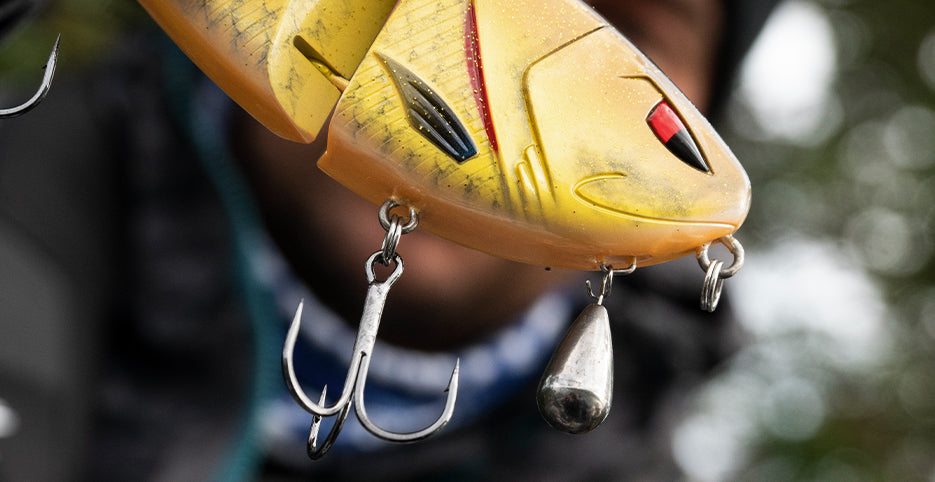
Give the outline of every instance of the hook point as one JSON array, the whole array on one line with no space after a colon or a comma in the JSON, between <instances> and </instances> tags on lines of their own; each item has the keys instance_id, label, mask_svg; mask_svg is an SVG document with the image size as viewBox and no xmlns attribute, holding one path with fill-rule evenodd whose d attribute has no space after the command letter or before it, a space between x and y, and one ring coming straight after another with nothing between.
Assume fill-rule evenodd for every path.
<instances>
[{"instance_id":1,"label":"hook point","mask_svg":"<svg viewBox=\"0 0 935 482\"><path fill-rule=\"evenodd\" d=\"M55 69L57 62L61 34L59 34L47 61L42 68L45 72L39 87L32 97L21 105L6 109L0 109L0 119L17 117L24 114L35 107L44 100L50 91Z\"/></svg>"}]
</instances>

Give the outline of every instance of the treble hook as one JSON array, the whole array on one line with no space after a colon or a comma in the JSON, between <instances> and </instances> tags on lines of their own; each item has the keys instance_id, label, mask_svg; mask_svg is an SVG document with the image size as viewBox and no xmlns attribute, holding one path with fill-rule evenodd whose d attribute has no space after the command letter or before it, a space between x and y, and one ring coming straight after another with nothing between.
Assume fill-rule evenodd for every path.
<instances>
[{"instance_id":1,"label":"treble hook","mask_svg":"<svg viewBox=\"0 0 935 482\"><path fill-rule=\"evenodd\" d=\"M302 408L314 415L308 439L308 454L313 459L318 459L330 448L341 429L352 404L356 404L355 412L362 426L375 436L393 442L414 442L427 438L442 429L449 421L453 413L457 392L459 368L459 359L455 365L448 385L445 390L448 394L443 412L435 422L421 430L405 433L392 432L379 427L368 418L364 401L364 390L372 352L386 299L390 289L399 278L404 268L402 258L394 252L392 260L396 266L391 275L383 282L377 281L373 269L375 263L381 262L384 252L380 250L373 253L367 261L365 267L369 285L357 337L354 344L352 357L342 392L337 401L329 407L325 405L326 386L317 403L311 400L301 387L295 374L293 358L294 349L300 328L303 303L299 305L287 334L282 353L282 371L288 388L293 397ZM321 418L339 414L326 440L320 447L315 447Z\"/></svg>"},{"instance_id":2,"label":"treble hook","mask_svg":"<svg viewBox=\"0 0 935 482\"><path fill-rule=\"evenodd\" d=\"M56 40L47 62L44 67L45 71L42 81L39 88L29 100L18 106L6 109L0 109L0 119L11 118L19 116L24 114L40 103L47 95L51 87L52 80L57 62L61 35L59 35Z\"/></svg>"}]
</instances>

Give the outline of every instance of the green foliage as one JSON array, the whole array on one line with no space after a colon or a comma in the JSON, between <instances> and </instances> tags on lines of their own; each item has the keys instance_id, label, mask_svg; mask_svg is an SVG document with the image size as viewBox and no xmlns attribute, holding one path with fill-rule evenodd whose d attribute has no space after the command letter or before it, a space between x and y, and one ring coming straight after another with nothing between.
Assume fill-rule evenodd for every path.
<instances>
[{"instance_id":1,"label":"green foliage","mask_svg":"<svg viewBox=\"0 0 935 482\"><path fill-rule=\"evenodd\" d=\"M839 124L817 145L782 142L763 143L762 137L739 131L728 136L750 173L754 187L754 208L740 235L754 244L767 245L792 234L829 241L848 253L879 288L888 307L882 323L893 343L871 372L826 366L818 367L822 375L811 379L821 390L825 410L822 424L804 440L788 440L762 429L746 468L739 471L746 480L930 480L935 476L935 192L935 79L927 78L926 68L935 70L935 47L922 47L927 42L935 42L935 11L928 0L815 0L828 17L834 30L838 53L837 73L831 91L841 110ZM801 343L791 348L799 360L816 355ZM837 287L829 284L823 288L830 293ZM747 263L758 263L755 255ZM750 115L741 110L736 115Z\"/></svg>"}]
</instances>

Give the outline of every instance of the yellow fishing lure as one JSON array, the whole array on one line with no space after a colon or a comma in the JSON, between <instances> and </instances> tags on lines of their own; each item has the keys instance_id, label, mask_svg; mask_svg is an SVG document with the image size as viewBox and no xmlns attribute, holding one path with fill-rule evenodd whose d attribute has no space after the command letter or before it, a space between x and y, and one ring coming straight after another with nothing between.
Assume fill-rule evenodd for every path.
<instances>
[{"instance_id":1,"label":"yellow fishing lure","mask_svg":"<svg viewBox=\"0 0 935 482\"><path fill-rule=\"evenodd\" d=\"M655 65L596 13L575 0L276 0L232 2L217 0L140 0L156 20L209 76L264 125L283 137L304 143L313 140L334 108L328 132L327 151L318 164L327 174L377 205L390 197L417 210L422 228L469 247L524 263L596 270L600 265L643 266L679 257L738 229L750 208L750 183L740 164L704 118Z\"/></svg>"},{"instance_id":2,"label":"yellow fishing lure","mask_svg":"<svg viewBox=\"0 0 935 482\"><path fill-rule=\"evenodd\" d=\"M299 330L302 307L296 313L283 348L283 373L294 399L314 416L308 443L309 457L320 458L333 444L353 403L361 425L380 438L400 442L416 441L438 432L452 416L458 384L458 364L453 370L444 411L433 424L416 432L396 433L379 428L367 417L362 393L387 292L403 271L403 261L395 251L399 238L417 225L460 244L506 258L539 265L604 271L601 290L568 331L541 379L537 400L543 416L552 426L570 433L588 432L602 422L610 409L613 366L608 314L602 304L615 274L697 252L705 274L701 307L714 311L724 278L732 276L743 263L742 247L731 237L747 216L751 197L749 179L734 156L699 112L657 67L594 11L575 0L139 0L191 58L237 102L274 133L297 142L312 142L331 115L326 152L317 164L339 182L376 204L385 201L379 216L387 234L382 248L366 260L369 288L346 382L335 403L327 406L324 390L317 404L300 388L293 367L293 349ZM707 246L718 239L735 254L731 267L708 257ZM338 417L323 444L316 445L321 418ZM384 281L375 280L373 265L396 263L393 273ZM412 209L407 225L388 211L398 203Z\"/></svg>"}]
</instances>

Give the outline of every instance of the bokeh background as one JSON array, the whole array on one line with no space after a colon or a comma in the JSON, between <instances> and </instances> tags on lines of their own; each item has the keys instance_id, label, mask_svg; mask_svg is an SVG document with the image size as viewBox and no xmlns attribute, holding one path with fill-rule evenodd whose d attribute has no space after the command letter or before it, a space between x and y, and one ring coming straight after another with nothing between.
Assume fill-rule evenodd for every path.
<instances>
[{"instance_id":1,"label":"bokeh background","mask_svg":"<svg viewBox=\"0 0 935 482\"><path fill-rule=\"evenodd\" d=\"M753 341L695 401L695 410L677 431L674 447L682 467L698 480L883 480L898 481L935 480L935 272L932 259L935 222L935 6L930 1L796 0L780 5L748 57L722 131L749 172L754 186L753 209L740 234L749 250L747 267L730 283L740 319Z\"/></svg>"},{"instance_id":2,"label":"bokeh background","mask_svg":"<svg viewBox=\"0 0 935 482\"><path fill-rule=\"evenodd\" d=\"M792 0L779 5L743 67L736 90L719 128L747 169L754 186L753 210L739 235L747 248L747 266L727 286L750 342L713 381L696 394L672 444L676 459L692 480L862 480L935 481L935 220L935 7L930 0ZM3 94L29 90L39 81L42 67L57 33L64 35L61 78L103 59L124 30L146 20L136 3L123 1L57 0L23 28L7 33L0 24L0 99L11 105L23 101ZM16 437L19 420L0 394L0 439Z\"/></svg>"}]
</instances>

